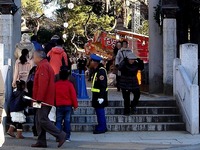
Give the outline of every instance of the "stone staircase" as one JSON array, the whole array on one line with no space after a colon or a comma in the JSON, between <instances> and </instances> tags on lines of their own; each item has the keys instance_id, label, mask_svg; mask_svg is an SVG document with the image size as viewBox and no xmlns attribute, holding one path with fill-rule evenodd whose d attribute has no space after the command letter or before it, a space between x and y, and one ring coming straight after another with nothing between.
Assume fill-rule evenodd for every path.
<instances>
[{"instance_id":1,"label":"stone staircase","mask_svg":"<svg viewBox=\"0 0 200 150\"><path fill-rule=\"evenodd\" d=\"M139 102L138 111L139 112L135 115L127 116L122 115L123 113L123 102L122 100L118 101L113 100L109 102L109 107L106 108L106 112L107 126L109 131L176 131L185 130L185 125L182 120L182 117L177 106L176 107L176 102L173 100L154 100L156 101L148 100L143 100ZM79 107L77 111L72 115L72 123L71 125L72 131L81 132L88 132L93 131L94 127L94 125L96 125L97 120L94 109L91 107L91 101L79 101Z\"/></svg>"},{"instance_id":2,"label":"stone staircase","mask_svg":"<svg viewBox=\"0 0 200 150\"><path fill-rule=\"evenodd\" d=\"M113 100L116 99L121 99L120 95L115 95L115 93L111 93L109 96L110 101L109 102L109 107L106 108L106 113L107 125L108 131L113 131L117 132L124 131L185 131L185 125L182 120L182 117L176 104L176 101L172 100L169 98L163 98L165 99L155 97L147 98L142 97L137 108L138 109L137 114L128 116L123 115L123 100ZM71 128L73 132L90 132L94 130L94 126L97 124L97 120L94 109L91 106L91 101L85 100L80 100L79 103L79 108L73 113L72 118ZM31 131L33 123L33 116L29 116L27 119L27 123L24 124L24 131Z\"/></svg>"}]
</instances>

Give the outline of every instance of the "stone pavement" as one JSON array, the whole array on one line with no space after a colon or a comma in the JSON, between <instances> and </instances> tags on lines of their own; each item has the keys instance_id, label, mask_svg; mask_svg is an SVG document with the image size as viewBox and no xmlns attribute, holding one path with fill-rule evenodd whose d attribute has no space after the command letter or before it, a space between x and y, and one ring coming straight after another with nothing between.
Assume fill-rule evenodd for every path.
<instances>
[{"instance_id":1,"label":"stone pavement","mask_svg":"<svg viewBox=\"0 0 200 150\"><path fill-rule=\"evenodd\" d=\"M200 150L200 135L192 135L186 132L109 132L105 134L99 135L95 135L86 132L82 133L75 132L77 133L72 133L72 142L68 143L65 143L61 149L78 150L169 150ZM23 133L27 138L23 140L19 140L11 138L6 135L6 141L4 145L0 150L24 150L31 149L30 145L36 142L32 137L32 133ZM48 135L48 149L57 149L57 144L52 136Z\"/></svg>"},{"instance_id":2,"label":"stone pavement","mask_svg":"<svg viewBox=\"0 0 200 150\"><path fill-rule=\"evenodd\" d=\"M147 100L151 101L160 100L170 100L168 99L172 100L174 99L173 96L166 96L162 94L149 94L145 92L141 92L141 95L140 100ZM115 88L110 87L108 93L108 100L111 101L119 100L123 100L122 95L122 93L121 92L117 92L117 89ZM88 87L87 89L89 97L91 98L91 91L90 89L92 88ZM131 93L131 101L133 97L133 96Z\"/></svg>"}]
</instances>

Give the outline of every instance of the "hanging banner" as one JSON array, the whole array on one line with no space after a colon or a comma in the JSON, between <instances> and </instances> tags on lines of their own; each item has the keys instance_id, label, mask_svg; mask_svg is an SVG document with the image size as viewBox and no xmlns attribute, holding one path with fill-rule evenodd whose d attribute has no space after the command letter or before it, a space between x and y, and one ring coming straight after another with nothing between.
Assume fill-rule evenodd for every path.
<instances>
[{"instance_id":1,"label":"hanging banner","mask_svg":"<svg viewBox=\"0 0 200 150\"><path fill-rule=\"evenodd\" d=\"M123 41L121 40L126 39L127 40L129 44L129 48L140 58L146 63L148 63L149 59L149 53L148 49L149 37L144 35L142 35L127 31L117 30L116 33L111 34L104 31L98 31L94 34L94 38L86 43L85 46L86 55L93 53L100 55L103 57L108 58L112 58L113 54L113 50L115 46L117 41L116 37L117 35L121 38L118 40Z\"/></svg>"}]
</instances>

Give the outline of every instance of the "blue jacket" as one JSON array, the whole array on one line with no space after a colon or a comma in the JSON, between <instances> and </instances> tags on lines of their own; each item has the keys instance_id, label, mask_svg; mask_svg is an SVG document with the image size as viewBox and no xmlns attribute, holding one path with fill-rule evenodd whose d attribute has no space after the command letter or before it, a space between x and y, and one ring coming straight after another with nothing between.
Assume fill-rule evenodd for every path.
<instances>
[{"instance_id":1,"label":"blue jacket","mask_svg":"<svg viewBox=\"0 0 200 150\"><path fill-rule=\"evenodd\" d=\"M41 47L41 43L40 45L37 41L32 41L32 42L34 45L36 51L41 50L39 51L44 50L42 46Z\"/></svg>"}]
</instances>

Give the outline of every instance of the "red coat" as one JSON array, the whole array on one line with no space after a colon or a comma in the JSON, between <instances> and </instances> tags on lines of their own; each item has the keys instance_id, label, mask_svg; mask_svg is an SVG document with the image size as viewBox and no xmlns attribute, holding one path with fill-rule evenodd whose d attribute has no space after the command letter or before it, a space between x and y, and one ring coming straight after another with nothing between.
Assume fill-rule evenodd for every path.
<instances>
[{"instance_id":1,"label":"red coat","mask_svg":"<svg viewBox=\"0 0 200 150\"><path fill-rule=\"evenodd\" d=\"M62 58L64 59L66 67L67 65L68 67L68 61L67 54L65 53L63 48L61 47L54 47L54 49L53 47L51 51L48 51L50 52L46 55L49 57L50 57L50 64L53 69L55 73L55 74L59 74L60 68L62 65Z\"/></svg>"},{"instance_id":2,"label":"red coat","mask_svg":"<svg viewBox=\"0 0 200 150\"><path fill-rule=\"evenodd\" d=\"M45 59L41 61L36 69L36 71L34 79L33 92L33 98L40 101L44 102L51 105L55 105L55 85L54 78L55 80L54 72L52 68L46 59Z\"/></svg>"},{"instance_id":3,"label":"red coat","mask_svg":"<svg viewBox=\"0 0 200 150\"><path fill-rule=\"evenodd\" d=\"M56 82L56 106L74 106L72 107L77 108L78 106L77 98L76 94L77 96L75 89L73 85L70 81L66 80L65 81L61 80L60 80Z\"/></svg>"}]
</instances>

